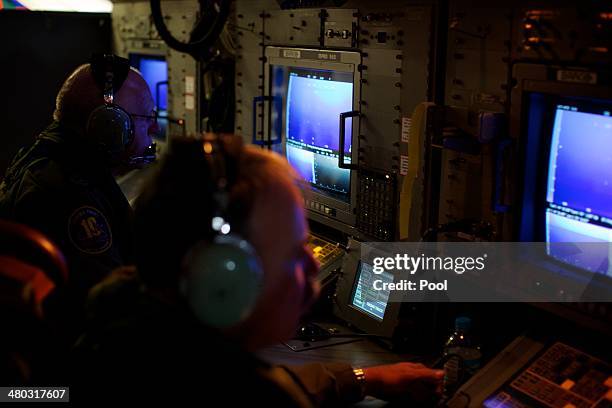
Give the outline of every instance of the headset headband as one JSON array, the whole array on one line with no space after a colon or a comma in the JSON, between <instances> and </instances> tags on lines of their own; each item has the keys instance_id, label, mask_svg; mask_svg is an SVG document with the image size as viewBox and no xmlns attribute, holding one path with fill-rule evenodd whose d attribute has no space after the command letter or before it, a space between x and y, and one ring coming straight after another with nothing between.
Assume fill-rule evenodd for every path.
<instances>
[{"instance_id":1,"label":"headset headband","mask_svg":"<svg viewBox=\"0 0 612 408\"><path fill-rule=\"evenodd\" d=\"M212 134L207 134L203 136L202 147L211 175L211 181L213 184L213 192L212 197L214 201L214 205L215 211L213 212L212 227L215 232L225 234L229 232L228 206L229 202L227 162L226 153L223 144L218 135Z\"/></svg>"},{"instance_id":2,"label":"headset headband","mask_svg":"<svg viewBox=\"0 0 612 408\"><path fill-rule=\"evenodd\" d=\"M121 87L127 78L130 68L128 60L111 54L93 54L91 58L91 67L93 77L101 90L102 88L105 104L114 104L114 95Z\"/></svg>"}]
</instances>

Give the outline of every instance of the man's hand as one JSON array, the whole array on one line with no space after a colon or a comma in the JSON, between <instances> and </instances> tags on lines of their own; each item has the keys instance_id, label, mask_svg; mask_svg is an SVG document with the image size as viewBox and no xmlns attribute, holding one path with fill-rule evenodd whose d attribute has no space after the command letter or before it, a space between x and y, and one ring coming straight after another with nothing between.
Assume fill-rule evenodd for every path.
<instances>
[{"instance_id":1,"label":"man's hand","mask_svg":"<svg viewBox=\"0 0 612 408\"><path fill-rule=\"evenodd\" d=\"M410 399L416 402L424 402L434 397L441 392L444 374L444 370L433 370L421 364L409 363L405 362L396 364L379 366L364 368L365 380L366 394L385 400Z\"/></svg>"}]
</instances>

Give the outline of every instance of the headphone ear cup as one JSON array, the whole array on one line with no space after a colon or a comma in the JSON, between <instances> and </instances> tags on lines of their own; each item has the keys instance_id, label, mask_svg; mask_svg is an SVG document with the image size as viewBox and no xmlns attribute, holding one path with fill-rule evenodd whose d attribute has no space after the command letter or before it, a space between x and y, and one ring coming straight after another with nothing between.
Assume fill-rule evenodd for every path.
<instances>
[{"instance_id":1,"label":"headphone ear cup","mask_svg":"<svg viewBox=\"0 0 612 408\"><path fill-rule=\"evenodd\" d=\"M248 242L238 235L218 235L212 244L201 242L195 245L187 254L184 260L184 274L180 282L179 287L198 319L208 326L219 328L226 328L238 324L250 315L255 305L261 290L263 273L259 259L254 249Z\"/></svg>"},{"instance_id":2,"label":"headphone ear cup","mask_svg":"<svg viewBox=\"0 0 612 408\"><path fill-rule=\"evenodd\" d=\"M134 129L131 117L125 110L116 105L102 105L94 110L89 116L86 129L88 138L98 146L114 160L118 160L132 142L134 137Z\"/></svg>"}]
</instances>

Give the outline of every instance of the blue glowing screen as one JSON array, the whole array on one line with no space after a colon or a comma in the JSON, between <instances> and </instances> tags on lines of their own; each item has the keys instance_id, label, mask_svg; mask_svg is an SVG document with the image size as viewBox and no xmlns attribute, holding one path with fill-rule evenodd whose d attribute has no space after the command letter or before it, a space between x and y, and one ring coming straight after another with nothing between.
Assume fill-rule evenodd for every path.
<instances>
[{"instance_id":1,"label":"blue glowing screen","mask_svg":"<svg viewBox=\"0 0 612 408\"><path fill-rule=\"evenodd\" d=\"M353 91L352 74L348 78L350 82L334 81L329 74L322 76L323 72L311 71L308 75L299 72L290 72L288 90L286 131L287 139L320 148L328 149L335 152L339 151L338 141L339 137L339 117L340 113L352 110L353 102ZM345 153L350 152L350 142L352 133L351 124L351 118L346 120L345 133L346 137L345 144Z\"/></svg>"},{"instance_id":2,"label":"blue glowing screen","mask_svg":"<svg viewBox=\"0 0 612 408\"><path fill-rule=\"evenodd\" d=\"M338 168L339 142L339 117L341 112L349 112L353 110L353 74L349 72L295 68L287 69L286 117L285 126L287 159L303 178L319 191L341 200L349 201L351 170ZM345 124L345 163L351 163L350 156L352 150L352 120L348 118Z\"/></svg>"},{"instance_id":3,"label":"blue glowing screen","mask_svg":"<svg viewBox=\"0 0 612 408\"><path fill-rule=\"evenodd\" d=\"M168 87L167 83L168 79L167 70L167 62L163 59L151 57L140 56L136 67L141 73L143 77L149 86L155 103L159 110L163 111L167 110L167 93Z\"/></svg>"},{"instance_id":4,"label":"blue glowing screen","mask_svg":"<svg viewBox=\"0 0 612 408\"><path fill-rule=\"evenodd\" d=\"M392 283L394 279L392 274L388 272L384 272L380 275L374 274L372 266L368 264L361 262L358 269L356 280L352 295L351 303L355 308L372 316L382 321L386 310L390 294L390 290L374 290L374 281L379 280L385 283Z\"/></svg>"},{"instance_id":5,"label":"blue glowing screen","mask_svg":"<svg viewBox=\"0 0 612 408\"><path fill-rule=\"evenodd\" d=\"M546 189L546 206L545 223L546 243L565 242L575 243L612 241L612 118L610 114L610 105L577 104L557 105L552 130ZM577 245L572 249L566 246L549 246L549 255L559 260L592 272L611 274L607 246L595 246Z\"/></svg>"}]
</instances>

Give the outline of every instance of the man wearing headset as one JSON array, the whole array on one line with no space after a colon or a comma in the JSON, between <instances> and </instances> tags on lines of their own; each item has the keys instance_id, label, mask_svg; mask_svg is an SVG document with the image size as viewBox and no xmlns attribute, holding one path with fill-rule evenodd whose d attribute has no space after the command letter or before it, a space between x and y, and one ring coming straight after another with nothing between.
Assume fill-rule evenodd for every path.
<instances>
[{"instance_id":1,"label":"man wearing headset","mask_svg":"<svg viewBox=\"0 0 612 408\"><path fill-rule=\"evenodd\" d=\"M408 395L421 398L434 394L443 373L417 364L405 363L354 370L349 364L313 364L301 367L270 366L256 357L255 351L292 337L302 314L306 311L318 294L317 265L306 245L308 229L296 174L281 156L251 147L242 147L236 137L215 138L174 140L156 176L142 194L136 206L136 260L140 281L124 273L97 286L92 292L90 330L82 336L75 349L75 383L71 384L71 397L82 398L147 401L185 400L205 406L271 406L294 407L332 406L357 402L367 394L387 399Z\"/></svg>"},{"instance_id":2,"label":"man wearing headset","mask_svg":"<svg viewBox=\"0 0 612 408\"><path fill-rule=\"evenodd\" d=\"M66 80L58 93L52 124L37 137L32 145L21 150L13 160L0 187L0 217L11 219L37 228L58 244L67 257L70 268L70 286L75 294L84 298L86 291L114 268L131 261L133 240L131 208L113 177L143 162L151 141L151 134L157 131L154 103L148 87L141 75L129 65L127 60L109 55L92 56L92 62L78 67Z\"/></svg>"}]
</instances>

